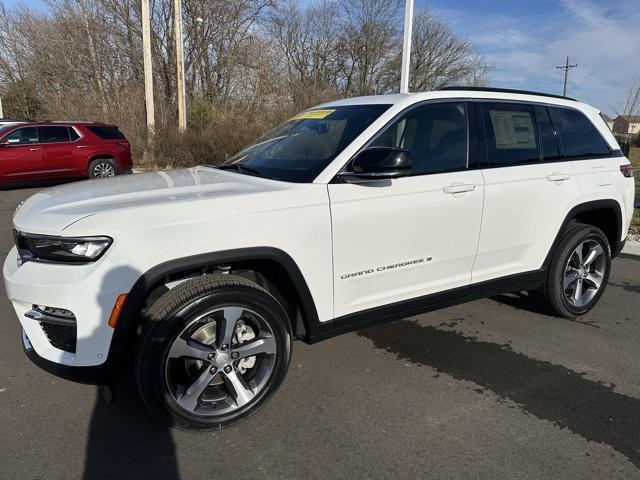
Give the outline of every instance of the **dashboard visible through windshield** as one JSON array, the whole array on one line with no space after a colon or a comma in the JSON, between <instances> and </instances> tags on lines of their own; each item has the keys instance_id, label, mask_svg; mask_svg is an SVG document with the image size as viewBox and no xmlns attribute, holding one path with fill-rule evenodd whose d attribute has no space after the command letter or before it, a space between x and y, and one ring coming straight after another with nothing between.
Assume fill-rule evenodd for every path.
<instances>
[{"instance_id":1,"label":"dashboard visible through windshield","mask_svg":"<svg viewBox=\"0 0 640 480\"><path fill-rule=\"evenodd\" d=\"M376 104L372 105L353 105L311 109L298 114L269 132L225 162L220 168L284 181L304 183L313 181L336 157L347 146L387 109L391 105Z\"/></svg>"}]
</instances>

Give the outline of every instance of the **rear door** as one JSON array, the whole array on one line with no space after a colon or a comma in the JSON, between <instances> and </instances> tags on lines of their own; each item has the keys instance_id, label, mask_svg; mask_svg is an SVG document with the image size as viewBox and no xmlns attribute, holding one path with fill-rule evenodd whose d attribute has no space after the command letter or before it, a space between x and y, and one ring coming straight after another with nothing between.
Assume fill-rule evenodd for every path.
<instances>
[{"instance_id":1,"label":"rear door","mask_svg":"<svg viewBox=\"0 0 640 480\"><path fill-rule=\"evenodd\" d=\"M332 182L329 186L333 237L335 310L336 317L448 290L453 294L465 295L468 289L480 230L483 196L482 174L469 163L475 163L475 142L468 126L473 123L473 112L465 101L451 102L433 102L410 109L380 133L369 146L410 149L413 167L411 176L360 183Z\"/></svg>"},{"instance_id":2,"label":"rear door","mask_svg":"<svg viewBox=\"0 0 640 480\"><path fill-rule=\"evenodd\" d=\"M485 183L485 198L482 229L476 261L473 269L472 282L476 283L507 276L536 270L540 268L563 220L564 212L580 193L580 186L572 163L563 161L545 106L524 103L492 102L479 102L482 113L486 145L482 171Z\"/></svg>"},{"instance_id":3,"label":"rear door","mask_svg":"<svg viewBox=\"0 0 640 480\"><path fill-rule=\"evenodd\" d=\"M48 170L51 177L67 177L72 175L74 171L74 151L75 147L71 142L68 126L55 126L43 126L39 127L39 133L45 168Z\"/></svg>"},{"instance_id":4,"label":"rear door","mask_svg":"<svg viewBox=\"0 0 640 480\"><path fill-rule=\"evenodd\" d=\"M39 144L38 131L37 127L21 127L10 132L0 139L1 146L0 147L0 180L10 183L10 182L30 180L46 177L41 148Z\"/></svg>"}]
</instances>

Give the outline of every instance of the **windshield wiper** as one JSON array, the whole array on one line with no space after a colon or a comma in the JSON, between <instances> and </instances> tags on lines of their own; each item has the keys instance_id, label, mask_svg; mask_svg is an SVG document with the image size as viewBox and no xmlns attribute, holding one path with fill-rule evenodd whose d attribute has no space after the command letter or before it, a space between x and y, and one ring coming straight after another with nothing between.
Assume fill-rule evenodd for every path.
<instances>
[{"instance_id":1,"label":"windshield wiper","mask_svg":"<svg viewBox=\"0 0 640 480\"><path fill-rule=\"evenodd\" d=\"M262 172L258 169L241 164L234 163L236 164L228 164L215 167L222 170L234 170L240 173L245 172L252 175L261 176Z\"/></svg>"}]
</instances>

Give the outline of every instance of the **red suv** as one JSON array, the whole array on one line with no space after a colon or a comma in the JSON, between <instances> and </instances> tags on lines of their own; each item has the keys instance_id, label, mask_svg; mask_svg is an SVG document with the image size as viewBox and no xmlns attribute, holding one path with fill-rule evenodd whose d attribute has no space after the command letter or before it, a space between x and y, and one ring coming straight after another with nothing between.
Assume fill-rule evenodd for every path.
<instances>
[{"instance_id":1,"label":"red suv","mask_svg":"<svg viewBox=\"0 0 640 480\"><path fill-rule=\"evenodd\" d=\"M31 122L0 125L0 184L48 179L81 177L96 178L112 177L118 174L129 172L132 167L132 162L129 142L116 126L100 123L78 122Z\"/></svg>"}]
</instances>

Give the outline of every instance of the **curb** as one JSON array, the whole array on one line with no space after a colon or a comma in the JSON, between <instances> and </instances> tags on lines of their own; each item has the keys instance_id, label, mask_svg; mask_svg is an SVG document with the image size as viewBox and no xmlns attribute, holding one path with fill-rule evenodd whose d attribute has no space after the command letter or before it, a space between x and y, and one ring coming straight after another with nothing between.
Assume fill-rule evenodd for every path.
<instances>
[{"instance_id":1,"label":"curb","mask_svg":"<svg viewBox=\"0 0 640 480\"><path fill-rule=\"evenodd\" d=\"M637 255L640 256L640 241L636 241L628 240L627 241L622 251L623 254L633 255Z\"/></svg>"}]
</instances>

